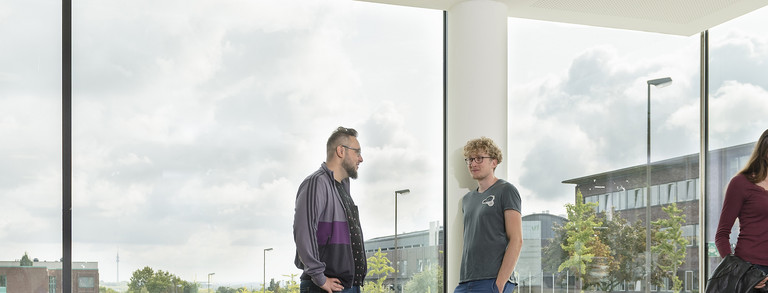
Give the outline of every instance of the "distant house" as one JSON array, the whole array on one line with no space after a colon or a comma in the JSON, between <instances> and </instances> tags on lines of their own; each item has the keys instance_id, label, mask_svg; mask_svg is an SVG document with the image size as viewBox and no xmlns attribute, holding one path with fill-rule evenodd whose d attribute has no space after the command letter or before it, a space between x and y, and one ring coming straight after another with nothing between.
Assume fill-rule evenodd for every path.
<instances>
[{"instance_id":1,"label":"distant house","mask_svg":"<svg viewBox=\"0 0 768 293\"><path fill-rule=\"evenodd\" d=\"M62 262L40 262L36 260L29 266L21 266L21 261L0 261L0 293L11 293L15 292L32 293L56 293L63 292L62 287ZM72 293L99 293L99 283L98 262L72 262Z\"/></svg>"},{"instance_id":2,"label":"distant house","mask_svg":"<svg viewBox=\"0 0 768 293\"><path fill-rule=\"evenodd\" d=\"M370 239L365 241L366 255L367 258L371 257L380 249L391 262L393 269L396 265L398 269L397 280L397 286L395 286L395 277L392 273L384 283L385 286L393 288L395 292L402 292L405 284L410 280L412 276L421 272L433 265L438 265L442 266L443 262L444 240L444 234L443 227L439 226L437 222L431 222L429 230L425 230L399 234L397 238L397 248L398 257L395 261L395 240L393 235ZM376 282L377 276L369 274L364 281Z\"/></svg>"},{"instance_id":3,"label":"distant house","mask_svg":"<svg viewBox=\"0 0 768 293\"><path fill-rule=\"evenodd\" d=\"M724 196L725 188L732 177L745 166L756 143L752 142L709 151L707 159L707 204L705 212L707 223L704 223L707 231L707 247L699 247L700 240L699 204L701 192L699 174L699 153L692 154L655 162L651 162L650 195L650 205L646 191L647 176L645 164L562 181L567 184L574 184L574 195L580 191L584 202L597 204L595 211L610 216L616 213L629 222L640 221L644 223L648 212L653 220L664 216L663 207L674 202L686 217L686 224L681 228L682 236L688 240L687 255L683 264L678 270L677 275L683 282L683 292L694 292L698 290L698 278L703 275L699 272L699 249L707 249L714 246L713 240ZM714 268L720 259L718 254L709 254L704 261L708 261L710 268ZM738 225L735 225L731 238L732 243L736 238Z\"/></svg>"},{"instance_id":4,"label":"distant house","mask_svg":"<svg viewBox=\"0 0 768 293\"><path fill-rule=\"evenodd\" d=\"M564 217L550 214L546 212L544 213L531 214L522 217L523 246L515 270L518 283L522 286L529 286L541 288L542 285L548 288L552 288L553 272L545 272L542 267L543 257L542 253L544 248L548 246L555 238L555 233L554 228L558 226L563 226L566 221Z\"/></svg>"}]
</instances>

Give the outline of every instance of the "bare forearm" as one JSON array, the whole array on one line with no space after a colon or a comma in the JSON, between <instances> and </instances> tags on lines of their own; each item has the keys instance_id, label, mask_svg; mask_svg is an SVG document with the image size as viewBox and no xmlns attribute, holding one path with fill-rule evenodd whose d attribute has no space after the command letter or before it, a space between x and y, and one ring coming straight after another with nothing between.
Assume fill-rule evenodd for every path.
<instances>
[{"instance_id":1,"label":"bare forearm","mask_svg":"<svg viewBox=\"0 0 768 293\"><path fill-rule=\"evenodd\" d=\"M520 255L522 244L522 239L517 239L519 240L514 240L509 243L504 255L501 266L498 273L497 278L497 284L506 282L512 274Z\"/></svg>"},{"instance_id":2,"label":"bare forearm","mask_svg":"<svg viewBox=\"0 0 768 293\"><path fill-rule=\"evenodd\" d=\"M519 257L523 243L522 230L522 222L521 215L518 211L512 210L507 210L505 213L505 231L507 235L508 243L502 260L502 264L497 275L496 284L500 292L502 292L505 284L513 272Z\"/></svg>"}]
</instances>

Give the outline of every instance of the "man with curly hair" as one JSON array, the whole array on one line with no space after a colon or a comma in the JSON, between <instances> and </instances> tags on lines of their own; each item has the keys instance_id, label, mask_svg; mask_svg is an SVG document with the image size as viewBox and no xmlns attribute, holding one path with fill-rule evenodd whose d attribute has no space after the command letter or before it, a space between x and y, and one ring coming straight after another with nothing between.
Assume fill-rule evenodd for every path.
<instances>
[{"instance_id":1,"label":"man with curly hair","mask_svg":"<svg viewBox=\"0 0 768 293\"><path fill-rule=\"evenodd\" d=\"M515 186L508 182L495 176L495 169L502 161L502 151L490 138L482 137L468 141L464 148L464 155L470 174L478 183L478 188L467 193L462 199L462 209L464 216L463 249L459 284L453 293L498 292L511 293L517 285L512 274L519 257L523 242L522 234L521 199Z\"/></svg>"}]
</instances>

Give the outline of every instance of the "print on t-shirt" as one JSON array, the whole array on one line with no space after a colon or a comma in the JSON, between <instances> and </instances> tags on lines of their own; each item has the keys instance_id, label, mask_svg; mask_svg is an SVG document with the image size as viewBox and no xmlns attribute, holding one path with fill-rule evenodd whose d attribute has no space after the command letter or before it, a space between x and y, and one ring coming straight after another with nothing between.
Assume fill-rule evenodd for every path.
<instances>
[{"instance_id":1,"label":"print on t-shirt","mask_svg":"<svg viewBox=\"0 0 768 293\"><path fill-rule=\"evenodd\" d=\"M495 195L490 195L482 201L482 204L486 204L487 205L490 207L492 207L494 204Z\"/></svg>"}]
</instances>

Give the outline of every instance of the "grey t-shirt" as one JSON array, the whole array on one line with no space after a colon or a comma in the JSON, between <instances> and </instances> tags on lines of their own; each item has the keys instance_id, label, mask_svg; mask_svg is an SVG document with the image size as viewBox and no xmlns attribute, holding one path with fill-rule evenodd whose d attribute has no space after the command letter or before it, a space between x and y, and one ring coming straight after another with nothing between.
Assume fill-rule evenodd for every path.
<instances>
[{"instance_id":1,"label":"grey t-shirt","mask_svg":"<svg viewBox=\"0 0 768 293\"><path fill-rule=\"evenodd\" d=\"M464 243L459 282L463 282L496 278L501 265L508 242L505 228L504 211L511 209L521 212L521 198L516 188L510 182L500 179L482 194L475 190L468 193L462 198L462 208L464 215Z\"/></svg>"}]
</instances>

